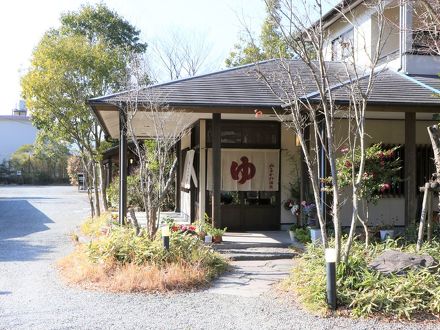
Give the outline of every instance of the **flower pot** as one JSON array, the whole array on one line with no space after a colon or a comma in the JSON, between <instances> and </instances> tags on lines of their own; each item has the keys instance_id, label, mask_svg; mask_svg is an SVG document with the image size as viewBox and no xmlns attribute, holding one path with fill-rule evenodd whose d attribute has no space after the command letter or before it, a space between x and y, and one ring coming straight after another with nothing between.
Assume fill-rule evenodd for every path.
<instances>
[{"instance_id":1,"label":"flower pot","mask_svg":"<svg viewBox=\"0 0 440 330\"><path fill-rule=\"evenodd\" d=\"M321 230L316 228L311 228L310 231L310 235L312 243L318 243L322 242Z\"/></svg>"},{"instance_id":2,"label":"flower pot","mask_svg":"<svg viewBox=\"0 0 440 330\"><path fill-rule=\"evenodd\" d=\"M387 239L393 239L394 237L394 231L393 229L389 229L385 230L386 229L381 229L380 231L380 235L381 241L385 241Z\"/></svg>"},{"instance_id":3,"label":"flower pot","mask_svg":"<svg viewBox=\"0 0 440 330\"><path fill-rule=\"evenodd\" d=\"M292 242L296 242L298 240L296 240L294 231L289 230L289 235Z\"/></svg>"},{"instance_id":4,"label":"flower pot","mask_svg":"<svg viewBox=\"0 0 440 330\"><path fill-rule=\"evenodd\" d=\"M217 236L213 236L212 239L213 243L217 243L217 244L222 242L222 236L216 235Z\"/></svg>"}]
</instances>

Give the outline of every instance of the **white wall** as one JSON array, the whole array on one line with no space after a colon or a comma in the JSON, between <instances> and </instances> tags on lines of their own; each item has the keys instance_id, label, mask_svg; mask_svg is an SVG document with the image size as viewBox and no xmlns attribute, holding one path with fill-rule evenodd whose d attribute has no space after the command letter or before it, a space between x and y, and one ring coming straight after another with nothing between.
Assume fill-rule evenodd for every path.
<instances>
[{"instance_id":1,"label":"white wall","mask_svg":"<svg viewBox=\"0 0 440 330\"><path fill-rule=\"evenodd\" d=\"M16 116L0 116L0 162L9 159L12 154L21 146L25 144L33 144L36 138L37 130L31 123L29 118Z\"/></svg>"}]
</instances>

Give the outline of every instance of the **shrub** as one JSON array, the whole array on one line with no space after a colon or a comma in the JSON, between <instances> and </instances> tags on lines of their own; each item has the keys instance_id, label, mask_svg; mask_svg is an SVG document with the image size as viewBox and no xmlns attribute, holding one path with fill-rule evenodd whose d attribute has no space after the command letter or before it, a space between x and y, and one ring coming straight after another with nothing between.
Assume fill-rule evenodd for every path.
<instances>
[{"instance_id":1,"label":"shrub","mask_svg":"<svg viewBox=\"0 0 440 330\"><path fill-rule=\"evenodd\" d=\"M62 275L71 282L86 285L93 283L93 285L111 290L124 291L158 291L174 289L186 289L205 284L210 280L226 270L227 263L221 256L188 231L180 231L171 232L170 241L170 248L167 252L163 247L162 240L159 236L152 240L144 231L138 237L132 227L121 227L117 225L112 225L107 215L94 220L87 220L82 227L82 232L92 234L92 239L86 244L79 244L74 253L61 260L59 264ZM119 287L114 284L121 282L123 278L129 278L128 283L122 283ZM103 231L103 227L109 230Z\"/></svg>"},{"instance_id":2,"label":"shrub","mask_svg":"<svg viewBox=\"0 0 440 330\"><path fill-rule=\"evenodd\" d=\"M338 306L346 307L353 316L368 316L378 313L390 317L401 319L410 319L421 312L437 316L440 314L440 269L425 269L408 271L407 275L385 275L370 269L367 266L369 262L385 250L390 248L412 253L416 252L414 244L402 245L400 241L389 241L372 245L367 250L362 243L354 242L351 256L347 264L340 263L337 268L337 278ZM313 310L322 312L326 310L326 292L325 265L322 247L310 244L294 269L288 283L297 294L305 306ZM432 255L436 260L440 260L440 242L434 242L430 244L426 243L420 253Z\"/></svg>"},{"instance_id":3,"label":"shrub","mask_svg":"<svg viewBox=\"0 0 440 330\"><path fill-rule=\"evenodd\" d=\"M142 194L140 188L140 179L138 174L137 174L127 176L127 204L132 207L138 208L142 210L144 209L143 205ZM119 203L119 180L114 179L111 183L107 189L107 198L109 202L112 207L118 207Z\"/></svg>"},{"instance_id":4,"label":"shrub","mask_svg":"<svg viewBox=\"0 0 440 330\"><path fill-rule=\"evenodd\" d=\"M294 235L296 239L300 242L304 244L306 243L310 243L311 241L310 233L309 229L308 229L304 227L299 227L294 230Z\"/></svg>"}]
</instances>

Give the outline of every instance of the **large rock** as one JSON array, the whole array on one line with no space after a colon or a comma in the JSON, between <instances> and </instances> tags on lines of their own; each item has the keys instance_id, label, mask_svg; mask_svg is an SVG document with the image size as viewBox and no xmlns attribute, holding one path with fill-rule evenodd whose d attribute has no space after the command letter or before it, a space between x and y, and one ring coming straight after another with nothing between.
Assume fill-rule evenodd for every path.
<instances>
[{"instance_id":1,"label":"large rock","mask_svg":"<svg viewBox=\"0 0 440 330\"><path fill-rule=\"evenodd\" d=\"M408 270L413 269L428 268L437 266L438 264L434 258L428 255L420 255L408 253L403 252L394 250L388 250L383 252L380 256L376 257L369 265L370 268L382 273L387 274L395 273L400 275L405 274Z\"/></svg>"}]
</instances>

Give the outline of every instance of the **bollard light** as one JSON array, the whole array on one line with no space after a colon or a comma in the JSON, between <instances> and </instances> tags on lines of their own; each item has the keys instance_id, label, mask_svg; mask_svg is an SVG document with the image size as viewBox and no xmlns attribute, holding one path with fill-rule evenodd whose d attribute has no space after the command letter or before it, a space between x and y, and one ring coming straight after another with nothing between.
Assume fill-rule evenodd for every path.
<instances>
[{"instance_id":1,"label":"bollard light","mask_svg":"<svg viewBox=\"0 0 440 330\"><path fill-rule=\"evenodd\" d=\"M337 299L336 288L336 262L337 256L336 249L332 248L326 248L325 251L326 270L327 286L327 302L329 306L332 310L335 310L337 306L336 299Z\"/></svg>"},{"instance_id":2,"label":"bollard light","mask_svg":"<svg viewBox=\"0 0 440 330\"><path fill-rule=\"evenodd\" d=\"M167 250L169 250L170 242L170 233L168 225L167 224L162 227L162 233L163 247Z\"/></svg>"}]
</instances>

